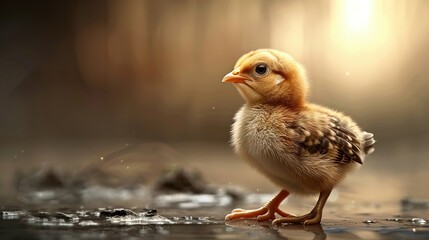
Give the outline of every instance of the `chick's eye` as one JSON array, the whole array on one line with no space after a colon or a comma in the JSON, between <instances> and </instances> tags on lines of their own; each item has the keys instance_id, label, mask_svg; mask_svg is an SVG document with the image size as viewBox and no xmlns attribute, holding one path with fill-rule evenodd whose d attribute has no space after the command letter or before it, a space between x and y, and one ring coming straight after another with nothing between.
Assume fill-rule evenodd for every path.
<instances>
[{"instance_id":1,"label":"chick's eye","mask_svg":"<svg viewBox=\"0 0 429 240\"><path fill-rule=\"evenodd\" d=\"M266 65L264 64L260 64L256 66L255 71L256 73L260 75L264 75L267 71L268 69Z\"/></svg>"}]
</instances>

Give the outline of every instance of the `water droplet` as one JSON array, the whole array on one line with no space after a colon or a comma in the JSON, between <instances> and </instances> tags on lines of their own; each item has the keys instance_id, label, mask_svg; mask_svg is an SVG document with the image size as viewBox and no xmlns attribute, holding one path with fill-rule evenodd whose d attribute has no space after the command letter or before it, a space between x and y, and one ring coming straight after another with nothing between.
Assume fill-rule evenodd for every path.
<instances>
[{"instance_id":1,"label":"water droplet","mask_svg":"<svg viewBox=\"0 0 429 240\"><path fill-rule=\"evenodd\" d=\"M129 169L129 166L127 166L126 169Z\"/></svg>"},{"instance_id":2,"label":"water droplet","mask_svg":"<svg viewBox=\"0 0 429 240\"><path fill-rule=\"evenodd\" d=\"M212 109L215 110L215 107L213 105Z\"/></svg>"},{"instance_id":3,"label":"water droplet","mask_svg":"<svg viewBox=\"0 0 429 240\"><path fill-rule=\"evenodd\" d=\"M421 218L413 218L410 220L412 223L425 224L426 224L427 221Z\"/></svg>"},{"instance_id":4,"label":"water droplet","mask_svg":"<svg viewBox=\"0 0 429 240\"><path fill-rule=\"evenodd\" d=\"M100 157L101 162L103 159L104 161L104 157Z\"/></svg>"},{"instance_id":5,"label":"water droplet","mask_svg":"<svg viewBox=\"0 0 429 240\"><path fill-rule=\"evenodd\" d=\"M369 224L374 223L378 222L377 221L369 219L367 221L366 219L363 223Z\"/></svg>"}]
</instances>

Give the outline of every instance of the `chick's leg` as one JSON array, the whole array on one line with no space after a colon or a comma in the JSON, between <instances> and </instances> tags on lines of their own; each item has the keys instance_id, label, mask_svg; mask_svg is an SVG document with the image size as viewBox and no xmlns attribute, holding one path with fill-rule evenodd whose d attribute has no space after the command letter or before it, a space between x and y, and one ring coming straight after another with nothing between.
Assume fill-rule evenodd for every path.
<instances>
[{"instance_id":1,"label":"chick's leg","mask_svg":"<svg viewBox=\"0 0 429 240\"><path fill-rule=\"evenodd\" d=\"M260 208L252 210L236 209L233 210L232 213L228 214L225 218L225 220L230 220L242 218L250 218L257 217L258 222L259 221L263 221L271 219L275 219L275 212L283 217L294 216L294 215L284 212L278 208L281 203L289 194L289 192L285 190L282 190L269 202L264 206Z\"/></svg>"},{"instance_id":2,"label":"chick's leg","mask_svg":"<svg viewBox=\"0 0 429 240\"><path fill-rule=\"evenodd\" d=\"M299 224L310 225L315 224L319 224L321 220L324 206L332 190L332 189L328 191L322 191L319 196L319 198L315 206L311 212L303 216L289 217L280 218L273 221L272 224L275 225L284 223Z\"/></svg>"}]
</instances>

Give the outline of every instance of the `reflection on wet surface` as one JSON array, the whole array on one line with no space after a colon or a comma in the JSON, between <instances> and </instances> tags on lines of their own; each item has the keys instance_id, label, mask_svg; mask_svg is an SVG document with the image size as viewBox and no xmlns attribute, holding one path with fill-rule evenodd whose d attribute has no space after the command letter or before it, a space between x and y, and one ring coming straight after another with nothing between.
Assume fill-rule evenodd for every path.
<instances>
[{"instance_id":1,"label":"reflection on wet surface","mask_svg":"<svg viewBox=\"0 0 429 240\"><path fill-rule=\"evenodd\" d=\"M420 181L424 175L421 165L415 178L406 178L405 171L392 173L393 169L385 170L395 164L399 165L399 161L389 156L390 165L376 165L380 159L373 159L356 174L349 177L346 182L334 190L325 208L321 225L311 226L291 225L273 226L268 222L249 220L224 221L224 216L235 208L253 209L261 206L273 197L278 189L257 173L233 156L230 149L214 148L181 148L185 156L181 158L176 154L170 154L174 160L153 161L159 154L146 155L151 148L143 145L140 151L137 147L111 154L102 154L90 148L73 157L73 151L59 151L60 156L67 159L49 162L37 154L31 155L31 160L40 158L40 164L32 160L34 166L29 167L26 160L6 162L1 166L20 170L15 173L6 170L0 177L2 186L9 187L9 192L3 189L0 193L0 239L128 239L133 238L166 239L383 239L429 239L429 204L427 191L423 184L412 184L415 179ZM300 215L306 213L314 206L315 198L290 196L282 206L285 211ZM91 154L95 156L93 160L86 162L86 156ZM158 152L166 153L169 148L162 147ZM150 161L141 160L146 156ZM78 163L74 159L84 159ZM48 156L56 155L49 151Z\"/></svg>"},{"instance_id":2,"label":"reflection on wet surface","mask_svg":"<svg viewBox=\"0 0 429 240\"><path fill-rule=\"evenodd\" d=\"M33 209L35 210L1 209L0 232L2 239L27 238L54 239L82 238L99 239L124 239L132 237L138 237L184 239L196 238L205 239L332 239L425 239L429 238L429 219L420 216L427 215L427 210L416 213L408 212L393 216L374 213L365 213L357 214L337 212L335 204L326 209L327 213L321 225L308 226L294 225L273 226L268 222L258 222L254 220L244 220L224 221L223 217L229 211L231 207L202 207L190 209L170 208L149 209L127 208L101 208L93 210L66 208L47 210ZM261 196L260 201L266 197Z\"/></svg>"}]
</instances>

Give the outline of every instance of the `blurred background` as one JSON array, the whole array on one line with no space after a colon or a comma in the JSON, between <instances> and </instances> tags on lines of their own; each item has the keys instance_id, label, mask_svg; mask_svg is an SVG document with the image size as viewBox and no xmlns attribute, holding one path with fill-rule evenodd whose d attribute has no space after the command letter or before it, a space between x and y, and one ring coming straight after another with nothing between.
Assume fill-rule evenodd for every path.
<instances>
[{"instance_id":1,"label":"blurred background","mask_svg":"<svg viewBox=\"0 0 429 240\"><path fill-rule=\"evenodd\" d=\"M25 172L41 164L75 170L102 161L105 156L119 151L111 168L115 171L138 171L143 168L153 170L159 162L180 159L181 164L201 170L211 182L219 184L238 184L255 191L276 191L275 187L236 157L228 145L230 127L233 115L244 102L232 86L221 83L222 77L231 70L236 60L243 54L256 48L275 48L289 53L305 66L311 83L311 101L334 108L351 116L365 129L376 134L376 152L367 159L366 166L346 182L346 186L358 194L365 190L368 197L378 199L380 190L387 199L399 199L403 197L429 198L429 192L421 183L427 181L429 162L429 128L427 123L429 115L429 1L422 0L382 1L363 0L323 1L306 1L246 0L222 1L170 0L82 1L2 1L0 9L0 187L2 195L12 194L19 186L16 171Z\"/></svg>"}]
</instances>

